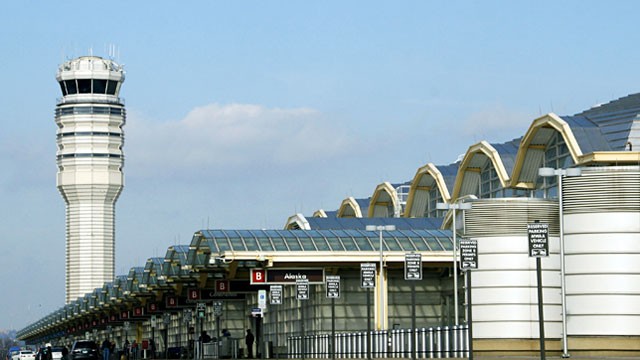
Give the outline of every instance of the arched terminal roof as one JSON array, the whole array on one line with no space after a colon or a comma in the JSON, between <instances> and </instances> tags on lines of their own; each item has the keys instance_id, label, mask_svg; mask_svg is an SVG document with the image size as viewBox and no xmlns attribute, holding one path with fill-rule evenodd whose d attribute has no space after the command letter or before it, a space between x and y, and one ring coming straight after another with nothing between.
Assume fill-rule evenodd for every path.
<instances>
[{"instance_id":1,"label":"arched terminal roof","mask_svg":"<svg viewBox=\"0 0 640 360\"><path fill-rule=\"evenodd\" d=\"M295 230L299 229L306 230L335 230L358 229L365 229L367 225L395 225L397 229L401 230L424 229L439 229L442 223L442 218L306 218L300 213L290 217L286 230Z\"/></svg>"},{"instance_id":2,"label":"arched terminal roof","mask_svg":"<svg viewBox=\"0 0 640 360\"><path fill-rule=\"evenodd\" d=\"M342 201L340 206L337 212L337 217L342 218L352 218L357 217L355 218L363 217L363 210L361 207L361 203L366 203L365 212L369 205L369 199L360 199L361 201L356 200L354 197L348 197Z\"/></svg>"},{"instance_id":3,"label":"arched terminal roof","mask_svg":"<svg viewBox=\"0 0 640 360\"><path fill-rule=\"evenodd\" d=\"M368 211L368 217L372 218L375 217L399 217L401 212L401 208L396 190L396 186L394 186L388 182L384 182L377 186L371 198Z\"/></svg>"},{"instance_id":4,"label":"arched terminal roof","mask_svg":"<svg viewBox=\"0 0 640 360\"><path fill-rule=\"evenodd\" d=\"M465 195L477 195L479 187L482 170L489 162L497 174L502 188L508 187L510 180L510 171L512 168L517 151L519 141L515 140L504 144L500 144L495 146L485 141L482 141L469 147L460 164L453 192L453 200ZM507 160L507 164L512 165L508 169L503 161L503 157ZM499 148L502 152L498 151Z\"/></svg>"},{"instance_id":5,"label":"arched terminal roof","mask_svg":"<svg viewBox=\"0 0 640 360\"><path fill-rule=\"evenodd\" d=\"M446 166L438 167L430 163L419 168L416 173L411 183L406 206L403 216L413 218L424 217L429 201L431 201L430 196L432 190L436 189L443 202L447 202L450 200L449 185L454 183L458 168L458 164L453 164Z\"/></svg>"}]
</instances>

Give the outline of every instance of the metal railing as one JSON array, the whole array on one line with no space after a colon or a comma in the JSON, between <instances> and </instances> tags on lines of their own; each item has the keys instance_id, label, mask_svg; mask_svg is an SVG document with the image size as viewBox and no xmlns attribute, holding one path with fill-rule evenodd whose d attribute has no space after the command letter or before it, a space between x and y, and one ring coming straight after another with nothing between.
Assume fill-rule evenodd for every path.
<instances>
[{"instance_id":1,"label":"metal railing","mask_svg":"<svg viewBox=\"0 0 640 360\"><path fill-rule=\"evenodd\" d=\"M411 341L413 329L399 329L376 331L371 332L370 343L366 332L335 333L335 356L332 352L331 334L320 334L289 337L287 340L288 358L333 358L367 358L369 350L372 358L411 358L414 347L418 358L441 358L464 357L469 356L468 329L466 325L448 327L422 328L415 329L415 341Z\"/></svg>"}]
</instances>

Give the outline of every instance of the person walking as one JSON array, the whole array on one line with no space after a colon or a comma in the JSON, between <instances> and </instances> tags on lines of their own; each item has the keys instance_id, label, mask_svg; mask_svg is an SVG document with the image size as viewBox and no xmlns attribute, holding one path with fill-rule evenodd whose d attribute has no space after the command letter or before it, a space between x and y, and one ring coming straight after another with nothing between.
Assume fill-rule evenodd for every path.
<instances>
[{"instance_id":1,"label":"person walking","mask_svg":"<svg viewBox=\"0 0 640 360\"><path fill-rule=\"evenodd\" d=\"M138 344L136 340L134 339L131 345L131 350L132 360L137 360L138 356Z\"/></svg>"},{"instance_id":2,"label":"person walking","mask_svg":"<svg viewBox=\"0 0 640 360\"><path fill-rule=\"evenodd\" d=\"M253 346L255 338L250 329L246 329L245 343L247 347L247 357L249 358L253 358Z\"/></svg>"},{"instance_id":3,"label":"person walking","mask_svg":"<svg viewBox=\"0 0 640 360\"><path fill-rule=\"evenodd\" d=\"M105 339L102 344L101 347L103 355L103 360L110 360L110 351L111 345L108 339Z\"/></svg>"}]
</instances>

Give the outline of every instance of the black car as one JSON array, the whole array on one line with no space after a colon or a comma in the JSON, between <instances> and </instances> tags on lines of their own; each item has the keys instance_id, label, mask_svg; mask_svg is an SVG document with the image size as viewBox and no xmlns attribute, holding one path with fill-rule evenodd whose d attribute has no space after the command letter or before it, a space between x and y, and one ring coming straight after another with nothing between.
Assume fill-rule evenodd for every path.
<instances>
[{"instance_id":1,"label":"black car","mask_svg":"<svg viewBox=\"0 0 640 360\"><path fill-rule=\"evenodd\" d=\"M76 340L73 345L69 355L71 360L99 360L99 354L97 345L94 341L90 340Z\"/></svg>"}]
</instances>

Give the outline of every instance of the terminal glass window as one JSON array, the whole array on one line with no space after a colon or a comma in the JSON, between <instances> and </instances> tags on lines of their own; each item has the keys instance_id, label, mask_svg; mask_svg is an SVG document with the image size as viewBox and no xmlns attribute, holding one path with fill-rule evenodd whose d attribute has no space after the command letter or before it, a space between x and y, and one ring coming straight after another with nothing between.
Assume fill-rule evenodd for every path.
<instances>
[{"instance_id":1,"label":"terminal glass window","mask_svg":"<svg viewBox=\"0 0 640 360\"><path fill-rule=\"evenodd\" d=\"M444 217L445 211L437 209L437 203L442 203L444 202L441 194L436 185L433 188L429 190L429 200L427 206L425 210L425 217L436 218Z\"/></svg>"},{"instance_id":2,"label":"terminal glass window","mask_svg":"<svg viewBox=\"0 0 640 360\"><path fill-rule=\"evenodd\" d=\"M558 132L554 132L545 150L543 163L543 167L547 167L555 169L565 169L573 166L574 164L563 136ZM536 197L553 198L558 197L557 180L557 176L544 177L538 176L536 183Z\"/></svg>"},{"instance_id":3,"label":"terminal glass window","mask_svg":"<svg viewBox=\"0 0 640 360\"><path fill-rule=\"evenodd\" d=\"M491 161L487 161L485 165L481 170L479 192L479 198L499 198L504 197L504 192L497 173Z\"/></svg>"}]
</instances>

